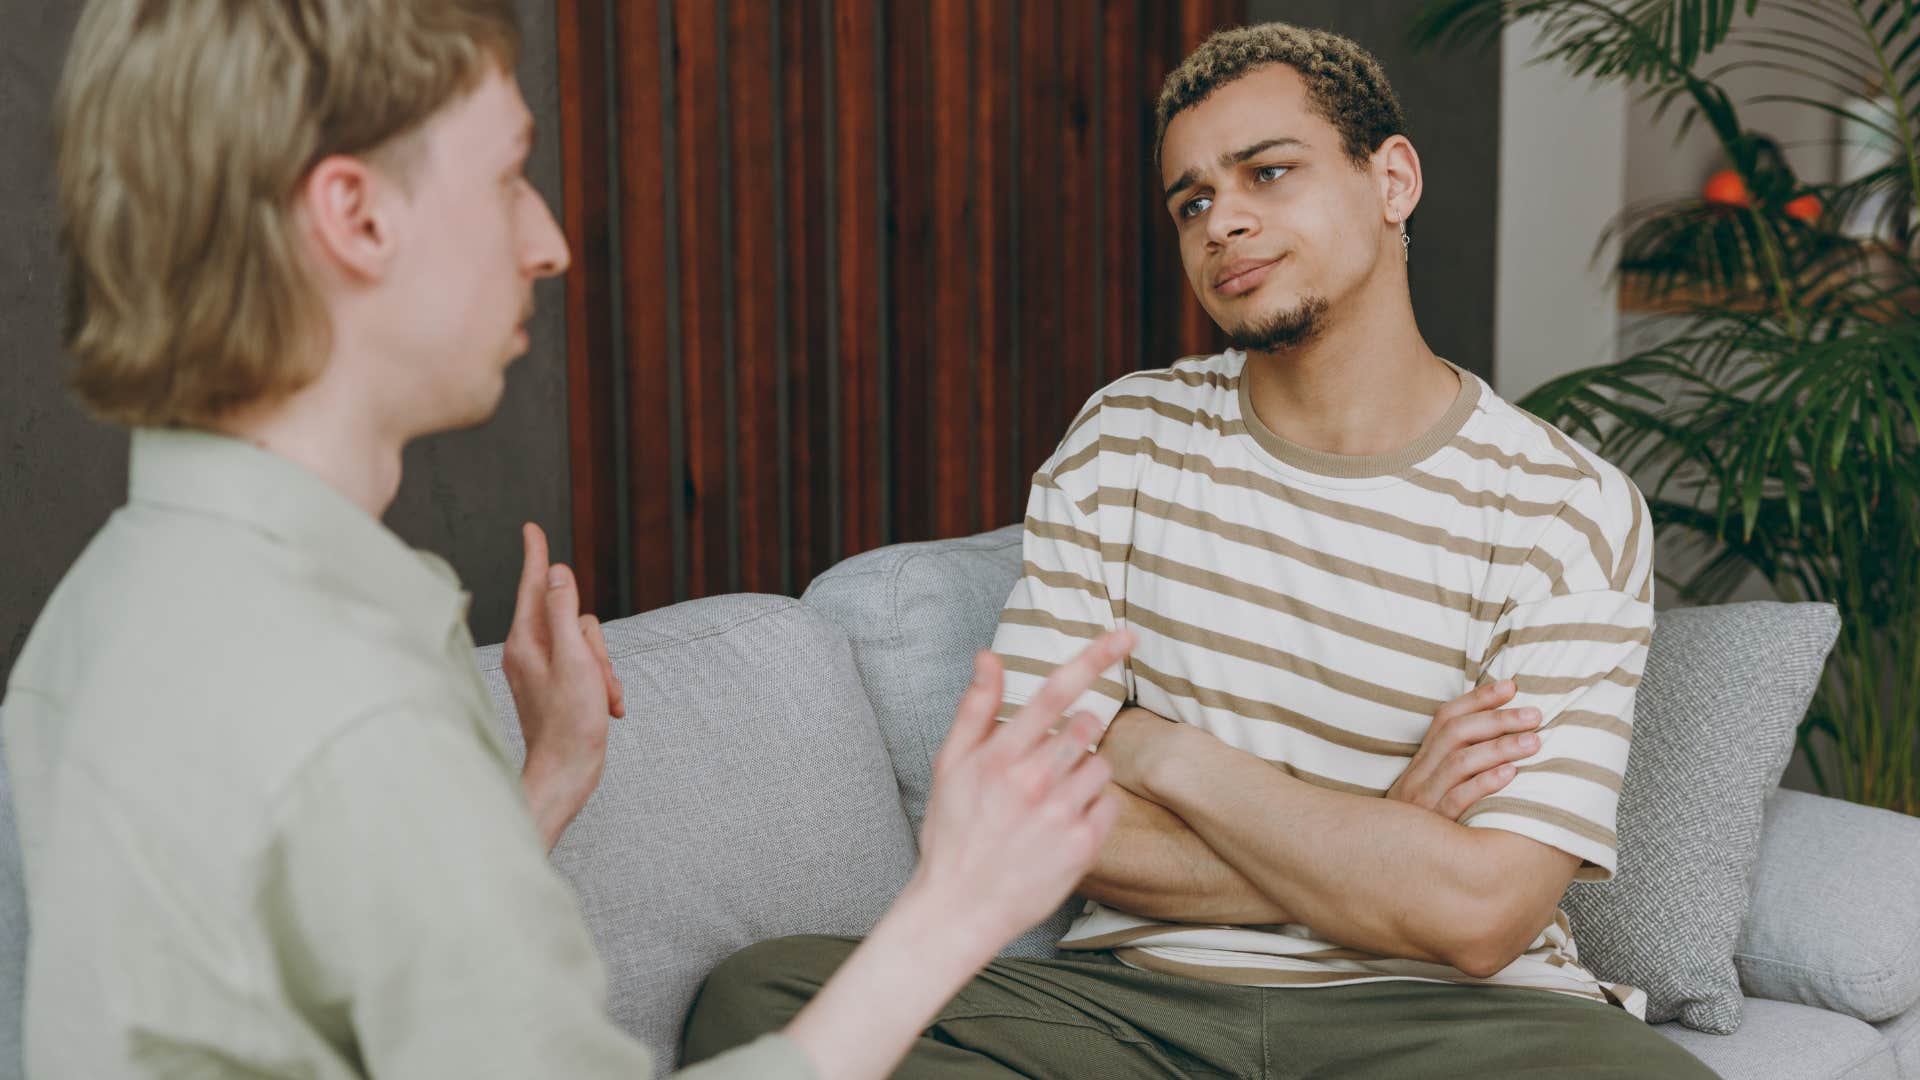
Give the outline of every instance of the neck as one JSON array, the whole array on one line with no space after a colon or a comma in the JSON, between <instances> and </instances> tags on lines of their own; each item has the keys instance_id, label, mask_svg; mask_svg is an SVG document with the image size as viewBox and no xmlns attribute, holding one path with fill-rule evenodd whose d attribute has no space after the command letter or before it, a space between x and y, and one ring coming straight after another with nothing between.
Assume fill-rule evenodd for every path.
<instances>
[{"instance_id":1,"label":"neck","mask_svg":"<svg viewBox=\"0 0 1920 1080\"><path fill-rule=\"evenodd\" d=\"M1405 292L1370 304L1346 305L1328 313L1329 322L1315 339L1292 350L1248 354L1249 394L1259 421L1281 438L1320 452L1357 456L1387 455L1412 443L1439 421L1460 391L1459 376L1429 349L1419 332Z\"/></svg>"},{"instance_id":2,"label":"neck","mask_svg":"<svg viewBox=\"0 0 1920 1080\"><path fill-rule=\"evenodd\" d=\"M383 429L377 420L379 411L345 393L328 375L339 370L339 365L330 362L320 379L283 400L240 407L211 425L213 429L286 458L317 476L377 520L382 518L396 495L401 479L405 435Z\"/></svg>"}]
</instances>

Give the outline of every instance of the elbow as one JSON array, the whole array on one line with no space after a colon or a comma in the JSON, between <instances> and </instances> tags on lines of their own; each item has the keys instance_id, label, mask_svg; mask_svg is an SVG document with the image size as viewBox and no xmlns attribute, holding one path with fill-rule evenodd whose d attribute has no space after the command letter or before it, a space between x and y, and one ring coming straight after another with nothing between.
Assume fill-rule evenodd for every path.
<instances>
[{"instance_id":1,"label":"elbow","mask_svg":"<svg viewBox=\"0 0 1920 1080\"><path fill-rule=\"evenodd\" d=\"M1491 978L1510 965L1522 952L1524 948L1513 946L1510 941L1491 934L1482 934L1454 943L1446 954L1446 961L1453 967L1467 975L1477 979Z\"/></svg>"},{"instance_id":2,"label":"elbow","mask_svg":"<svg viewBox=\"0 0 1920 1080\"><path fill-rule=\"evenodd\" d=\"M1535 919L1532 912L1525 913L1481 907L1459 922L1436 951L1446 963L1473 978L1482 979L1493 977L1510 965L1530 947L1551 918Z\"/></svg>"}]
</instances>

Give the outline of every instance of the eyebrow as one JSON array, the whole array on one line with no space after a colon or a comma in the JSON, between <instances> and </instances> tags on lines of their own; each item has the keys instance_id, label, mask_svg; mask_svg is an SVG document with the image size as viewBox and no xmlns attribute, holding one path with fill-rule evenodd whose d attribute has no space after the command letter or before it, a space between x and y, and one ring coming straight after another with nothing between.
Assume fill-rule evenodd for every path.
<instances>
[{"instance_id":1,"label":"eyebrow","mask_svg":"<svg viewBox=\"0 0 1920 1080\"><path fill-rule=\"evenodd\" d=\"M1222 155L1219 161L1223 168L1240 164L1268 150L1280 147L1306 148L1307 144L1296 137L1283 136L1263 140L1240 149ZM1165 189L1164 198L1170 200L1180 192L1195 185L1200 175L1198 167L1190 167Z\"/></svg>"}]
</instances>

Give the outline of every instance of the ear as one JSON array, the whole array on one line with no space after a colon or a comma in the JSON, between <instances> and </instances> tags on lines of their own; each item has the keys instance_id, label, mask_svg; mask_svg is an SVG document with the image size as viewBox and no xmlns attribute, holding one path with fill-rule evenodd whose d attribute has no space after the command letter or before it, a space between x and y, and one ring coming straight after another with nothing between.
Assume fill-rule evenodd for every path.
<instances>
[{"instance_id":1,"label":"ear","mask_svg":"<svg viewBox=\"0 0 1920 1080\"><path fill-rule=\"evenodd\" d=\"M395 187L389 178L361 159L336 154L324 159L310 171L297 192L296 203L314 248L313 256L350 278L371 279L381 277L396 251Z\"/></svg>"},{"instance_id":2,"label":"ear","mask_svg":"<svg viewBox=\"0 0 1920 1080\"><path fill-rule=\"evenodd\" d=\"M1389 224L1403 223L1409 218L1420 200L1423 189L1422 173L1419 158L1411 142L1405 136L1395 135L1385 140L1372 156L1374 175L1379 187L1384 217Z\"/></svg>"}]
</instances>

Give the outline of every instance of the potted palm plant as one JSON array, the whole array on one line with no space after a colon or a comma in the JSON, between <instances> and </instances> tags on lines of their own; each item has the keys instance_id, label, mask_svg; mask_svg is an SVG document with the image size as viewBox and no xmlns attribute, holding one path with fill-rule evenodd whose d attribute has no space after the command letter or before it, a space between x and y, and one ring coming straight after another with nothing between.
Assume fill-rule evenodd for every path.
<instances>
[{"instance_id":1,"label":"potted palm plant","mask_svg":"<svg viewBox=\"0 0 1920 1080\"><path fill-rule=\"evenodd\" d=\"M1920 185L1920 0L1436 0L1418 13L1411 36L1424 47L1486 44L1513 22L1530 19L1542 31L1543 56L1596 80L1617 80L1657 101L1660 115L1682 126L1706 124L1724 151L1734 176L1701 196L1630 210L1616 222L1622 274L1682 316L1668 339L1617 361L1550 381L1520 404L1582 438L1640 477L1658 527L1697 548L1698 566L1667 583L1695 602L1723 599L1752 572L1761 575L1783 598L1834 602L1845 624L1800 740L1820 787L1832 795L1920 814L1920 417L1920 258L1914 217ZM1804 79L1809 92L1768 95L1770 100L1831 112L1841 130L1866 134L1884 148L1886 160L1843 182L1806 184L1763 136L1744 127L1713 52L1731 40L1782 77ZM1839 104L1819 87L1846 90Z\"/></svg>"}]
</instances>

